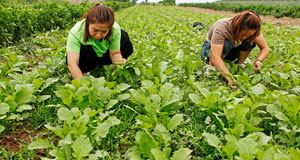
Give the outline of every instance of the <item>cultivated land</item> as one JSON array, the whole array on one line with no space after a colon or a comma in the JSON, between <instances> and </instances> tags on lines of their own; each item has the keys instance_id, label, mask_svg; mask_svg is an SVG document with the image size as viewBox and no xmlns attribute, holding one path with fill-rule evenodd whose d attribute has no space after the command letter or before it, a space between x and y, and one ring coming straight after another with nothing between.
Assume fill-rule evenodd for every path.
<instances>
[{"instance_id":1,"label":"cultivated land","mask_svg":"<svg viewBox=\"0 0 300 160\"><path fill-rule=\"evenodd\" d=\"M296 18L286 17L276 18L273 16L264 16L260 15L261 18L263 22L265 22L281 26L286 27L295 26L300 27L300 18ZM202 13L216 14L220 15L229 16L234 16L239 13L237 13L228 11L219 11L211 9L204 8L192 7L180 7L178 8L183 8L193 10Z\"/></svg>"},{"instance_id":2,"label":"cultivated land","mask_svg":"<svg viewBox=\"0 0 300 160\"><path fill-rule=\"evenodd\" d=\"M253 73L253 63L259 52L258 47L254 50L243 69L238 67L233 63L225 62L238 81L240 87L236 90L231 90L221 76L216 72L207 77L203 75L203 63L200 57L200 50L209 28L216 20L228 16L198 12L182 8L147 6L135 6L116 12L116 20L123 29L128 32L134 47L134 52L126 64L111 65L93 72L88 76L72 81L65 64L66 44L68 30L54 30L29 37L18 44L1 48L0 114L2 130L0 140L1 145L0 159L38 159L42 157L68 159L154 159L158 160L211 159L299 159L300 129L300 58L300 28L291 26L287 28L267 23L263 26L262 32L271 50L268 58L264 63L261 73ZM202 22L204 26L196 29L191 26L197 21Z\"/></svg>"}]
</instances>

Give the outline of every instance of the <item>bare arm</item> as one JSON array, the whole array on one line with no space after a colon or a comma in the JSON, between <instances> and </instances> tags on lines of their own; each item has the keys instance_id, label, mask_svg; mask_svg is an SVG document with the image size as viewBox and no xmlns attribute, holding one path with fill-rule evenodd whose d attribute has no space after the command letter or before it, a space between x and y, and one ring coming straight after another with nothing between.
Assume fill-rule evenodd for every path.
<instances>
[{"instance_id":1,"label":"bare arm","mask_svg":"<svg viewBox=\"0 0 300 160\"><path fill-rule=\"evenodd\" d=\"M123 58L121 54L120 50L114 50L116 51L113 50L109 50L111 60L113 64L118 63L116 62L121 62L125 63L126 61L127 60Z\"/></svg>"},{"instance_id":2,"label":"bare arm","mask_svg":"<svg viewBox=\"0 0 300 160\"><path fill-rule=\"evenodd\" d=\"M263 61L268 56L269 50L268 46L263 36L261 35L257 37L254 41L259 47L260 49L260 53L257 59Z\"/></svg>"},{"instance_id":3,"label":"bare arm","mask_svg":"<svg viewBox=\"0 0 300 160\"><path fill-rule=\"evenodd\" d=\"M68 68L73 78L73 79L80 78L83 76L82 72L79 67L78 65L79 63L79 58L80 54L78 53L67 52L67 58L68 64Z\"/></svg>"},{"instance_id":4,"label":"bare arm","mask_svg":"<svg viewBox=\"0 0 300 160\"><path fill-rule=\"evenodd\" d=\"M255 62L254 63L254 71L256 72L260 72L260 67L263 65L262 62L268 55L269 51L269 49L265 40L263 36L261 35L257 37L254 41L259 47L260 49L260 53Z\"/></svg>"},{"instance_id":5,"label":"bare arm","mask_svg":"<svg viewBox=\"0 0 300 160\"><path fill-rule=\"evenodd\" d=\"M221 56L222 54L223 49L224 45L222 44L211 44L212 56L211 55L212 60L211 58L212 65L216 67L216 68L223 76L228 82L229 85L230 83L231 85L232 81L228 76L230 76L230 74L232 78L232 75L229 71L224 62Z\"/></svg>"}]
</instances>

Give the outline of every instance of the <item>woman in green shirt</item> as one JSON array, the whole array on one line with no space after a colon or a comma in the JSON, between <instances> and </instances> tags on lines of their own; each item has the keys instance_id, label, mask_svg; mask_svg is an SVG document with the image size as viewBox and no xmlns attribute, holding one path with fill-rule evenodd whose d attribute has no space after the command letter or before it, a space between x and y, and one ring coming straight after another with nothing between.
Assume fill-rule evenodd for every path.
<instances>
[{"instance_id":1,"label":"woman in green shirt","mask_svg":"<svg viewBox=\"0 0 300 160\"><path fill-rule=\"evenodd\" d=\"M93 69L97 66L101 66L111 64L118 62L126 63L126 59L131 55L133 51L133 47L128 35L124 30L121 30L119 25L115 22L114 13L109 7L100 4L96 4L91 8L88 11L84 16L83 14L82 20L76 23L70 31L68 36L67 45L67 53L66 62L69 70L73 78L74 79L82 77L84 72L86 73Z\"/></svg>"}]
</instances>

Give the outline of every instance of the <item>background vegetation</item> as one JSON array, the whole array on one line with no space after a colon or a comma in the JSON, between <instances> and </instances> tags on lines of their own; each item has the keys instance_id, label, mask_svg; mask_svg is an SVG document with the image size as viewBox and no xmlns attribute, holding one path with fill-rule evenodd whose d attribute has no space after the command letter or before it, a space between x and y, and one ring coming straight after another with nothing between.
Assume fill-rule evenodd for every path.
<instances>
[{"instance_id":1,"label":"background vegetation","mask_svg":"<svg viewBox=\"0 0 300 160\"><path fill-rule=\"evenodd\" d=\"M299 76L300 72L300 31L299 27L284 28L265 23L263 25L262 32L270 49L270 53L258 75L253 70L253 63L259 53L257 46L246 61L245 68L239 68L235 63L225 62L239 83L238 90L231 90L218 72L213 72L207 76L203 75L205 63L201 61L200 50L211 24L225 16L205 14L189 10L167 6L133 6L116 12L116 21L129 35L134 47L134 52L125 64L110 65L95 69L90 75L73 81L65 63L67 35L73 24L63 29L56 27L46 32L35 32L27 36L22 36L19 41L0 48L0 159L133 159L170 160L231 159L256 159L260 160L271 159L300 159L300 80ZM67 8L74 5L67 3L59 4L55 3L53 9ZM203 22L203 26L191 27L195 21ZM80 4L84 10L94 4ZM12 145L19 146L16 150L11 149ZM54 14L52 21L56 21ZM50 13L54 12L46 9Z\"/></svg>"},{"instance_id":2,"label":"background vegetation","mask_svg":"<svg viewBox=\"0 0 300 160\"><path fill-rule=\"evenodd\" d=\"M298 2L297 5L288 5L285 3L287 2L278 2L279 4L274 5L274 3L272 2L266 2L271 4L261 4L257 3L253 4L252 2L248 2L244 3L239 2L231 3L233 2L227 3L220 2L217 2L213 3L183 3L178 5L180 6L191 7L210 8L208 9L221 10L239 12L246 10L252 10L262 15L272 15L278 18L281 17L285 17L283 16L289 17L300 18L300 11L299 13L300 8L300 4ZM280 4L282 3L286 4L286 5L282 5Z\"/></svg>"}]
</instances>

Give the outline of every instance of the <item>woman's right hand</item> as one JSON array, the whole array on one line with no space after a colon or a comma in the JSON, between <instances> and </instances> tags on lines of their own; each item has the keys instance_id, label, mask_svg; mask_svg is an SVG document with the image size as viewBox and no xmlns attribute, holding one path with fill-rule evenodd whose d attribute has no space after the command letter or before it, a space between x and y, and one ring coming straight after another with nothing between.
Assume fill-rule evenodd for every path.
<instances>
[{"instance_id":1,"label":"woman's right hand","mask_svg":"<svg viewBox=\"0 0 300 160\"><path fill-rule=\"evenodd\" d=\"M256 60L254 63L254 71L257 73L261 72L260 71L260 69L263 64L260 60Z\"/></svg>"},{"instance_id":2,"label":"woman's right hand","mask_svg":"<svg viewBox=\"0 0 300 160\"><path fill-rule=\"evenodd\" d=\"M236 90L238 88L238 84L236 80L234 78L233 81L229 79L228 81L227 79L228 83L227 83L229 87L233 90Z\"/></svg>"}]
</instances>

